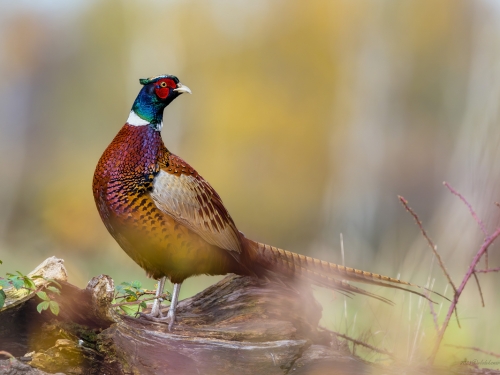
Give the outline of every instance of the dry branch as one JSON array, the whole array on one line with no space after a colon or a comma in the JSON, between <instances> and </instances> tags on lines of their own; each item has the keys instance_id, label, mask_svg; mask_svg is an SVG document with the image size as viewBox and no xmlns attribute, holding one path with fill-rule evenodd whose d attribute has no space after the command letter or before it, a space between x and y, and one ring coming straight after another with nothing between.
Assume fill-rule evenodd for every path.
<instances>
[{"instance_id":1,"label":"dry branch","mask_svg":"<svg viewBox=\"0 0 500 375\"><path fill-rule=\"evenodd\" d=\"M478 225L485 236L486 238L488 235L488 233L484 224L480 218L478 216L470 203L466 200L464 196L462 195L456 190L448 183L447 182L443 182L443 183L450 191L453 194L459 197L462 201L468 208L471 215ZM485 255L485 268L487 269L489 268L488 263L488 253L486 250ZM481 293L481 297L482 299L482 295L479 284L479 283L476 276L476 279L480 293ZM483 302L483 307L484 305L484 300Z\"/></svg>"},{"instance_id":2,"label":"dry branch","mask_svg":"<svg viewBox=\"0 0 500 375\"><path fill-rule=\"evenodd\" d=\"M479 250L474 257L458 289L455 290L455 294L447 314L440 330L439 330L435 345L429 360L432 365L438 351L453 312L454 310L456 313L456 306L461 295L468 281L472 275L474 276L477 284L483 306L484 306L484 301L479 281L476 274L476 267L483 255L487 253L488 249L500 234L500 227L491 235L488 234L482 221L478 217L471 205L465 198L447 183L443 183L452 193L456 195L465 203L474 219L478 224L482 232L484 233L486 237Z\"/></svg>"},{"instance_id":3,"label":"dry branch","mask_svg":"<svg viewBox=\"0 0 500 375\"><path fill-rule=\"evenodd\" d=\"M490 269L487 269L475 270L475 273L483 273L498 272L500 271L500 267L496 268Z\"/></svg>"},{"instance_id":4,"label":"dry branch","mask_svg":"<svg viewBox=\"0 0 500 375\"><path fill-rule=\"evenodd\" d=\"M357 345L359 345L367 348L375 352L386 355L394 359L394 354L384 349L381 349L369 344L365 342L337 332L328 329L324 327L319 327L323 330L329 332L337 337L339 337L352 342Z\"/></svg>"},{"instance_id":5,"label":"dry branch","mask_svg":"<svg viewBox=\"0 0 500 375\"><path fill-rule=\"evenodd\" d=\"M453 194L459 197L462 201L468 208L471 214L471 215L478 225L485 236L488 236L488 233L484 224L480 218L478 216L474 210L471 204L466 200L464 196L457 191L448 183L443 181L443 185L447 187L450 191Z\"/></svg>"},{"instance_id":6,"label":"dry branch","mask_svg":"<svg viewBox=\"0 0 500 375\"><path fill-rule=\"evenodd\" d=\"M434 360L442 340L452 314L455 309L457 303L459 298L463 291L468 281L474 272L474 270L479 261L481 257L500 234L500 228L498 228L492 235L487 237L477 253L474 257L460 285L455 294L445 319L440 330L432 353L430 357L430 361L432 364Z\"/></svg>"},{"instance_id":7,"label":"dry branch","mask_svg":"<svg viewBox=\"0 0 500 375\"><path fill-rule=\"evenodd\" d=\"M480 352L485 354L490 355L497 358L500 358L500 354L489 351L484 350L476 347L469 347L454 345L448 344L444 346L451 347L452 347L460 349L470 350Z\"/></svg>"},{"instance_id":8,"label":"dry branch","mask_svg":"<svg viewBox=\"0 0 500 375\"><path fill-rule=\"evenodd\" d=\"M427 234L417 214L410 208L406 199L401 196L397 196L405 208L414 218L422 234L427 241L429 246L433 252L440 266L448 280L448 281L456 293L456 288L437 250L437 246L433 242Z\"/></svg>"},{"instance_id":9,"label":"dry branch","mask_svg":"<svg viewBox=\"0 0 500 375\"><path fill-rule=\"evenodd\" d=\"M409 206L407 200L400 196L399 199L406 209L414 218L424 237L433 251L438 261L440 266L454 290L454 296L444 321L441 327L438 331L436 342L429 360L431 364L433 363L442 341L445 332L448 326L451 316L454 311L458 322L457 305L459 298L472 274L476 280L483 308L484 306L484 300L480 284L476 274L480 272L485 273L498 271L499 269L489 269L486 260L486 270L476 270L476 266L483 255L487 253L489 247L500 234L500 227L490 236L487 231L485 226L474 210L472 206L463 195L459 193L445 181L444 184L452 193L460 198L468 208L471 215L474 219L483 233L486 237L481 247L473 259L459 287L456 288L450 277L442 260L437 251L437 247L428 236L418 216ZM435 314L431 305L431 311L433 315L435 327L438 327Z\"/></svg>"}]
</instances>

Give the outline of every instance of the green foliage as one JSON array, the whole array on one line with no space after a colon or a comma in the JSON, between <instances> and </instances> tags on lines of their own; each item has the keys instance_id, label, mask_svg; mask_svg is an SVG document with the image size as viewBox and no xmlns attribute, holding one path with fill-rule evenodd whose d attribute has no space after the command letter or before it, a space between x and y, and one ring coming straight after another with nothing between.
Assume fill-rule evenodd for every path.
<instances>
[{"instance_id":1,"label":"green foliage","mask_svg":"<svg viewBox=\"0 0 500 375\"><path fill-rule=\"evenodd\" d=\"M123 282L115 287L115 291L114 306L118 308L121 313L130 316L134 316L142 310L144 310L147 306L145 299L151 300L151 296L155 296L155 291L144 289L143 290L141 282L137 281L130 282Z\"/></svg>"},{"instance_id":2,"label":"green foliage","mask_svg":"<svg viewBox=\"0 0 500 375\"><path fill-rule=\"evenodd\" d=\"M50 291L59 295L60 295L60 290L56 287L52 286L49 286L45 288Z\"/></svg>"},{"instance_id":3,"label":"green foliage","mask_svg":"<svg viewBox=\"0 0 500 375\"><path fill-rule=\"evenodd\" d=\"M43 301L37 305L37 310L40 314L43 310L46 310L49 306L49 301Z\"/></svg>"},{"instance_id":4,"label":"green foliage","mask_svg":"<svg viewBox=\"0 0 500 375\"><path fill-rule=\"evenodd\" d=\"M41 291L36 293L38 297L44 301L48 301L50 300L47 295L46 292Z\"/></svg>"},{"instance_id":5,"label":"green foliage","mask_svg":"<svg viewBox=\"0 0 500 375\"><path fill-rule=\"evenodd\" d=\"M58 303L51 298L51 294L60 294L61 285L56 280L47 278L40 276L34 276L32 277L25 275L18 271L14 274L10 273L6 273L7 278L0 277L0 309L4 306L6 298L5 289L13 287L17 290L25 289L36 294L42 301L37 306L37 310L40 314L44 310L50 309L50 310L54 315L58 315L60 310ZM42 286L37 287L34 281L36 279L41 279L45 280Z\"/></svg>"},{"instance_id":6,"label":"green foliage","mask_svg":"<svg viewBox=\"0 0 500 375\"><path fill-rule=\"evenodd\" d=\"M49 304L50 311L55 315L57 316L59 313L60 309L58 303L54 301L50 301Z\"/></svg>"},{"instance_id":7,"label":"green foliage","mask_svg":"<svg viewBox=\"0 0 500 375\"><path fill-rule=\"evenodd\" d=\"M4 304L6 299L6 295L4 291L2 290L4 289L0 289L0 308L3 307Z\"/></svg>"},{"instance_id":8,"label":"green foliage","mask_svg":"<svg viewBox=\"0 0 500 375\"><path fill-rule=\"evenodd\" d=\"M8 277L7 280L16 290L18 290L24 286L24 280L20 277L19 276L8 273L7 274Z\"/></svg>"},{"instance_id":9,"label":"green foliage","mask_svg":"<svg viewBox=\"0 0 500 375\"><path fill-rule=\"evenodd\" d=\"M2 278L0 278L0 289L2 289L7 288L11 286L11 283L9 281Z\"/></svg>"},{"instance_id":10,"label":"green foliage","mask_svg":"<svg viewBox=\"0 0 500 375\"><path fill-rule=\"evenodd\" d=\"M44 294L46 299L43 299L43 301L37 305L37 310L40 314L43 310L51 309L50 310L53 314L57 316L59 313L59 307L58 303L49 299L44 292L38 292Z\"/></svg>"}]
</instances>

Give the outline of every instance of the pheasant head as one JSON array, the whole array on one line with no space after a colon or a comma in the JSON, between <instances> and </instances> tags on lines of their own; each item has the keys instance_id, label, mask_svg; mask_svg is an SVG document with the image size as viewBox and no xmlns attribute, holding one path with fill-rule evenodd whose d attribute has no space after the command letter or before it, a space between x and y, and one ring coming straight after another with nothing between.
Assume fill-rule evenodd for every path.
<instances>
[{"instance_id":1,"label":"pheasant head","mask_svg":"<svg viewBox=\"0 0 500 375\"><path fill-rule=\"evenodd\" d=\"M191 93L191 90L186 86L180 83L178 78L172 75L163 75L139 80L143 86L136 99L132 107L127 123L131 125L138 126L148 125L152 127L156 130L161 130L163 122L163 110L168 105L177 97L183 93Z\"/></svg>"}]
</instances>

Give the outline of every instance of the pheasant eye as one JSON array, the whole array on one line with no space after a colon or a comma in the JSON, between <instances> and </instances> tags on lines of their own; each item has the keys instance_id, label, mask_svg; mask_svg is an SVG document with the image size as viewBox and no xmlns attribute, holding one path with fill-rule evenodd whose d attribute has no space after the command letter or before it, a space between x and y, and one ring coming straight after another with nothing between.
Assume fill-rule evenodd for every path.
<instances>
[{"instance_id":1,"label":"pheasant eye","mask_svg":"<svg viewBox=\"0 0 500 375\"><path fill-rule=\"evenodd\" d=\"M160 83L160 87L164 88L167 87L167 83L164 81Z\"/></svg>"}]
</instances>

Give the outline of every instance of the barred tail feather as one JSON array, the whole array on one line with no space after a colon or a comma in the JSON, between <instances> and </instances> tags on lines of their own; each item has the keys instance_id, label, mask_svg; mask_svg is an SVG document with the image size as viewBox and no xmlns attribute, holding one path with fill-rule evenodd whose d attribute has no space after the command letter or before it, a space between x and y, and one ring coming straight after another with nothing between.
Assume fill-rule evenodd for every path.
<instances>
[{"instance_id":1,"label":"barred tail feather","mask_svg":"<svg viewBox=\"0 0 500 375\"><path fill-rule=\"evenodd\" d=\"M421 296L432 302L430 298L424 294L404 287L403 286L419 288L446 298L440 294L418 285L390 277L335 264L291 252L272 246L252 241L247 239L257 262L266 269L283 274L290 277L299 277L321 286L336 290L346 295L361 294L369 296L390 304L394 304L390 300L347 283L346 280L381 286L391 288L400 289Z\"/></svg>"}]
</instances>

